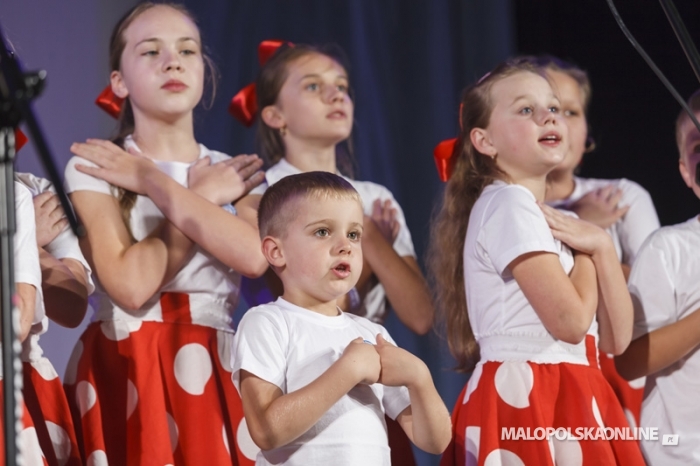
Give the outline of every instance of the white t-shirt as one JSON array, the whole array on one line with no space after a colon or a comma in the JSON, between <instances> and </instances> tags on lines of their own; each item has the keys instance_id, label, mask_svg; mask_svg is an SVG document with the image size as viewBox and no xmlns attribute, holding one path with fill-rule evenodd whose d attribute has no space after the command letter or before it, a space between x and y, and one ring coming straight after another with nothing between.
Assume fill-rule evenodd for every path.
<instances>
[{"instance_id":1,"label":"white t-shirt","mask_svg":"<svg viewBox=\"0 0 700 466\"><path fill-rule=\"evenodd\" d=\"M696 216L683 223L662 228L650 236L638 254L629 279L629 289L633 299L635 313L633 339L676 322L700 308L700 222ZM693 351L665 369L647 376L644 399L641 412L641 426L658 428L660 440L664 434L679 434L678 446L663 446L661 441L641 441L641 447L650 464L700 464L700 405L697 400L700 392L700 352L697 346Z\"/></svg>"},{"instance_id":2,"label":"white t-shirt","mask_svg":"<svg viewBox=\"0 0 700 466\"><path fill-rule=\"evenodd\" d=\"M258 377L277 386L286 394L296 391L316 379L340 358L348 344L359 336L376 344L376 335L380 333L389 341L394 343L385 328L364 318L342 312L337 316L325 316L294 305L280 298L276 302L252 308L244 315L234 339L232 354L233 381L240 392L240 370L245 370ZM394 419L411 403L406 387L389 387L376 383L371 385L359 384L343 397L308 431L286 446L258 453L256 465L390 465L390 458L384 414Z\"/></svg>"},{"instance_id":3,"label":"white t-shirt","mask_svg":"<svg viewBox=\"0 0 700 466\"><path fill-rule=\"evenodd\" d=\"M393 248L400 257L412 257L416 256L410 232L406 224L404 213L392 194L386 187L372 182L355 180L343 177L347 181L356 189L362 200L365 215L371 215L374 201L379 200L383 201L390 200L392 207L397 210L396 220L399 224L399 232L393 244ZM386 302L386 294L382 285L378 282L367 294L363 303L363 308L354 313L367 318L374 322L383 323L386 318L387 309ZM251 194L264 194L268 187L287 176L301 173L303 172L283 159L266 171L266 181L251 191Z\"/></svg>"},{"instance_id":4,"label":"white t-shirt","mask_svg":"<svg viewBox=\"0 0 700 466\"><path fill-rule=\"evenodd\" d=\"M78 240L69 227L67 227L48 244L44 246L45 250L57 259L71 258L81 263L86 273L87 281L87 291L90 295L94 290L94 285L91 274L91 269L81 251ZM42 351L38 343L39 336L48 330L48 319L44 317L39 321L36 316L28 337L23 343L22 356L23 360L34 361L41 357ZM38 177L30 173L15 173L15 180L27 187L33 197L47 191L55 193L55 188L49 180ZM42 306L45 307L42 300Z\"/></svg>"},{"instance_id":5,"label":"white t-shirt","mask_svg":"<svg viewBox=\"0 0 700 466\"><path fill-rule=\"evenodd\" d=\"M36 226L32 196L28 188L15 181L16 232L14 238L14 283L25 283L34 286L37 292L34 323L41 323L45 318L43 303L43 295L41 289L42 278L36 238Z\"/></svg>"},{"instance_id":6,"label":"white t-shirt","mask_svg":"<svg viewBox=\"0 0 700 466\"><path fill-rule=\"evenodd\" d=\"M625 179L598 179L574 177L575 187L573 193L566 199L550 203L553 207L568 209L573 204L590 192L609 186L614 186L622 191L622 195L619 205L631 207L624 216L606 230L612 236L617 255L621 262L628 265L632 264L640 248L648 236L661 226L651 197L645 189L635 182Z\"/></svg>"},{"instance_id":7,"label":"white t-shirt","mask_svg":"<svg viewBox=\"0 0 700 466\"><path fill-rule=\"evenodd\" d=\"M534 195L523 186L496 181L485 188L473 207L469 220L464 249L464 275L469 319L475 337L480 346L482 360L519 360L547 363L567 362L588 365L585 342L573 345L555 339L547 330L515 280L508 266L513 260L526 253L540 251L557 254L563 269L567 274L572 270L574 263L572 252L567 246L554 238ZM597 325L595 318L588 333L597 337Z\"/></svg>"},{"instance_id":8,"label":"white t-shirt","mask_svg":"<svg viewBox=\"0 0 700 466\"><path fill-rule=\"evenodd\" d=\"M187 293L189 297L190 311L193 323L216 328L222 330L231 331L231 314L237 305L240 283L240 274L222 263L195 244L193 255L172 280L162 288L161 292L174 292ZM160 299L160 293L155 294L137 312L124 310L110 299L95 276L96 285L95 296L97 300L95 320L108 321L112 320L135 321L163 321ZM165 217L148 196L139 195L131 212L130 224L133 235L138 242L150 234L161 222ZM76 164L96 166L87 160L74 156L68 162L65 174L66 191L70 193L77 191L91 191L116 196L116 189L108 183L78 171L75 167ZM159 169L182 185L187 187L189 163L154 160ZM212 164L229 158L226 154L210 150L200 144L200 158L210 156ZM138 148L130 136L125 139L125 148Z\"/></svg>"}]
</instances>

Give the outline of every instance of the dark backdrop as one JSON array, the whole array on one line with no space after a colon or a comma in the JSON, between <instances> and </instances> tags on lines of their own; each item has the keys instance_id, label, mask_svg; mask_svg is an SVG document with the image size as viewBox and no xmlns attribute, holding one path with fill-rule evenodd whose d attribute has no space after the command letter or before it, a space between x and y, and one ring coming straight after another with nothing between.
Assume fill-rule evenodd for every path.
<instances>
[{"instance_id":1,"label":"dark backdrop","mask_svg":"<svg viewBox=\"0 0 700 466\"><path fill-rule=\"evenodd\" d=\"M210 111L201 113L198 123L198 137L211 147L231 153L250 153L254 151L254 129L246 129L226 113L228 99L241 88L254 80L258 72L257 45L263 39L282 39L297 43L338 44L348 54L351 82L355 96L355 154L359 170L357 178L381 183L391 190L403 208L421 263L426 249L431 211L441 188L432 157L432 149L439 141L456 135L460 90L514 52L513 25L510 1L506 0L472 1L445 0L435 1L376 0L340 1L316 0L233 2L226 0L190 0L185 2L198 18L204 38L223 75L215 105ZM452 363L436 335L418 338L392 317L387 326L399 345L407 348L429 363L439 389L450 409L466 379L449 371ZM420 457L421 464L431 464L436 460L425 455Z\"/></svg>"},{"instance_id":2,"label":"dark backdrop","mask_svg":"<svg viewBox=\"0 0 700 466\"><path fill-rule=\"evenodd\" d=\"M698 200L684 184L678 172L678 153L676 149L674 131L675 120L681 108L627 40L615 22L605 0L558 1L554 0L523 1L515 0L518 51L522 53L550 53L575 62L590 73L593 89L593 97L589 115L590 131L597 143L597 149L584 157L581 176L610 178L625 177L638 182L650 192L655 203L662 225L678 223L698 214ZM700 86L657 0L617 1L614 2L626 25L685 99ZM700 3L696 0L674 0L695 43L700 43Z\"/></svg>"}]
</instances>

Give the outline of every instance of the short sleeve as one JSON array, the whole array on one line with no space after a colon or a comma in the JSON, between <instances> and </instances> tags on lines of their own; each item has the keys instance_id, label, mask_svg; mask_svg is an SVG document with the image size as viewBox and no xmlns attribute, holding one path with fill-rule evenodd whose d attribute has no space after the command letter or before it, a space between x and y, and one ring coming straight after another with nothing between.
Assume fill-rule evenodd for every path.
<instances>
[{"instance_id":1,"label":"short sleeve","mask_svg":"<svg viewBox=\"0 0 700 466\"><path fill-rule=\"evenodd\" d=\"M26 283L34 286L40 290L42 279L36 237L36 228L33 203L31 194L28 189L19 183L15 182L15 191L16 221L17 227L14 239L14 244L15 248L14 255L15 283Z\"/></svg>"},{"instance_id":2,"label":"short sleeve","mask_svg":"<svg viewBox=\"0 0 700 466\"><path fill-rule=\"evenodd\" d=\"M97 165L85 159L78 157L72 157L69 161L65 169L64 186L67 193L79 191L92 191L110 195L114 195L115 191L111 185L105 181L79 171L74 167L77 164L97 167Z\"/></svg>"},{"instance_id":3,"label":"short sleeve","mask_svg":"<svg viewBox=\"0 0 700 466\"><path fill-rule=\"evenodd\" d=\"M286 363L287 345L289 337L284 319L273 310L260 308L253 308L246 313L242 319L235 334L231 358L233 382L240 394L240 371L244 370L262 379L279 387L286 394Z\"/></svg>"},{"instance_id":4,"label":"short sleeve","mask_svg":"<svg viewBox=\"0 0 700 466\"><path fill-rule=\"evenodd\" d=\"M632 268L628 285L634 307L634 316L633 339L637 338L674 322L678 321L676 308L675 289L668 264L664 252L653 236L641 249Z\"/></svg>"},{"instance_id":5,"label":"short sleeve","mask_svg":"<svg viewBox=\"0 0 700 466\"><path fill-rule=\"evenodd\" d=\"M623 252L623 262L631 265L634 261L639 250L648 236L660 227L659 220L651 197L647 191L638 184L628 180L623 179L620 183L620 187L623 191L623 196L620 202L621 206L629 206L629 210L621 220L619 225L618 232Z\"/></svg>"},{"instance_id":6,"label":"short sleeve","mask_svg":"<svg viewBox=\"0 0 700 466\"><path fill-rule=\"evenodd\" d=\"M513 184L503 188L492 197L489 204L484 211L479 231L478 242L491 259L499 274L503 274L508 265L518 257L524 254L537 251L558 253L558 249L546 220L533 195L524 188Z\"/></svg>"},{"instance_id":7,"label":"short sleeve","mask_svg":"<svg viewBox=\"0 0 700 466\"><path fill-rule=\"evenodd\" d=\"M403 386L397 387L384 386L384 392L382 402L385 412L391 419L395 420L410 404L410 396L407 388ZM387 341L395 345L397 344L392 338L384 327L381 327L381 334Z\"/></svg>"}]
</instances>

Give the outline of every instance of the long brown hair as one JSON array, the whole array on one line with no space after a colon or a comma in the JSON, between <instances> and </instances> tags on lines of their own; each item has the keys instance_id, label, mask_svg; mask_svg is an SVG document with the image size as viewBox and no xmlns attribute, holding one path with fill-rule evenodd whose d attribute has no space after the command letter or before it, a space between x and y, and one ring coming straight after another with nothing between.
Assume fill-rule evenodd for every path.
<instances>
[{"instance_id":1,"label":"long brown hair","mask_svg":"<svg viewBox=\"0 0 700 466\"><path fill-rule=\"evenodd\" d=\"M463 252L469 218L473 206L485 187L497 179L508 180L508 175L499 168L494 159L478 152L471 143L470 132L475 128L487 128L493 108L493 103L490 95L493 84L505 78L521 72L530 72L542 75L538 68L526 61L514 59L502 63L489 73L464 91L461 103L461 129L453 157L455 161L453 172L445 188L442 203L432 222L431 235L427 262L435 292L438 323L447 338L450 350L457 362L456 370L471 371L478 360L479 350L468 317L465 289Z\"/></svg>"},{"instance_id":2,"label":"long brown hair","mask_svg":"<svg viewBox=\"0 0 700 466\"><path fill-rule=\"evenodd\" d=\"M284 45L278 49L262 68L256 82L256 90L257 104L259 111L268 106L277 104L280 92L289 75L289 66L298 59L311 54L319 54L327 56L338 63L348 72L347 62L342 51L337 47L332 45L321 47L303 44L296 44L292 46ZM278 130L270 127L260 119L257 126L256 139L259 153L270 167L284 158L286 152L283 140ZM355 172L352 139L352 132L346 140L336 145L336 164L341 173L352 178ZM352 100L352 92L349 93Z\"/></svg>"},{"instance_id":3,"label":"long brown hair","mask_svg":"<svg viewBox=\"0 0 700 466\"><path fill-rule=\"evenodd\" d=\"M109 45L109 59L110 71L121 71L121 59L126 43L124 33L138 16L156 6L167 6L183 14L196 24L194 16L182 5L175 3L166 3L145 2L137 5L127 12L116 24L111 35ZM135 126L134 116L130 98L126 97L122 105L118 125L117 133L112 141L123 148L125 138L134 132ZM119 187L115 187L122 218L128 230L132 240L135 240L130 227L130 214L136 202L137 194ZM202 56L205 66L205 86L212 89L212 102L216 91L217 72L213 62L202 46Z\"/></svg>"}]
</instances>

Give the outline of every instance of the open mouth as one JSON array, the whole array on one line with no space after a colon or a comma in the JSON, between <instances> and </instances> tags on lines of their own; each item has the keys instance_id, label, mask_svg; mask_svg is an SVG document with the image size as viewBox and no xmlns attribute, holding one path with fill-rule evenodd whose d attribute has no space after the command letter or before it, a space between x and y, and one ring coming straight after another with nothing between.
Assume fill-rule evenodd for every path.
<instances>
[{"instance_id":1,"label":"open mouth","mask_svg":"<svg viewBox=\"0 0 700 466\"><path fill-rule=\"evenodd\" d=\"M349 276L351 271L351 268L349 264L345 263L341 263L337 265L332 269L336 276L340 278L345 278Z\"/></svg>"},{"instance_id":2,"label":"open mouth","mask_svg":"<svg viewBox=\"0 0 700 466\"><path fill-rule=\"evenodd\" d=\"M327 118L332 119L345 119L347 116L345 112L339 110L329 113L327 116Z\"/></svg>"},{"instance_id":3,"label":"open mouth","mask_svg":"<svg viewBox=\"0 0 700 466\"><path fill-rule=\"evenodd\" d=\"M555 145L559 143L562 139L560 135L556 133L547 133L542 137L538 140L541 144L542 143L549 145Z\"/></svg>"}]
</instances>

